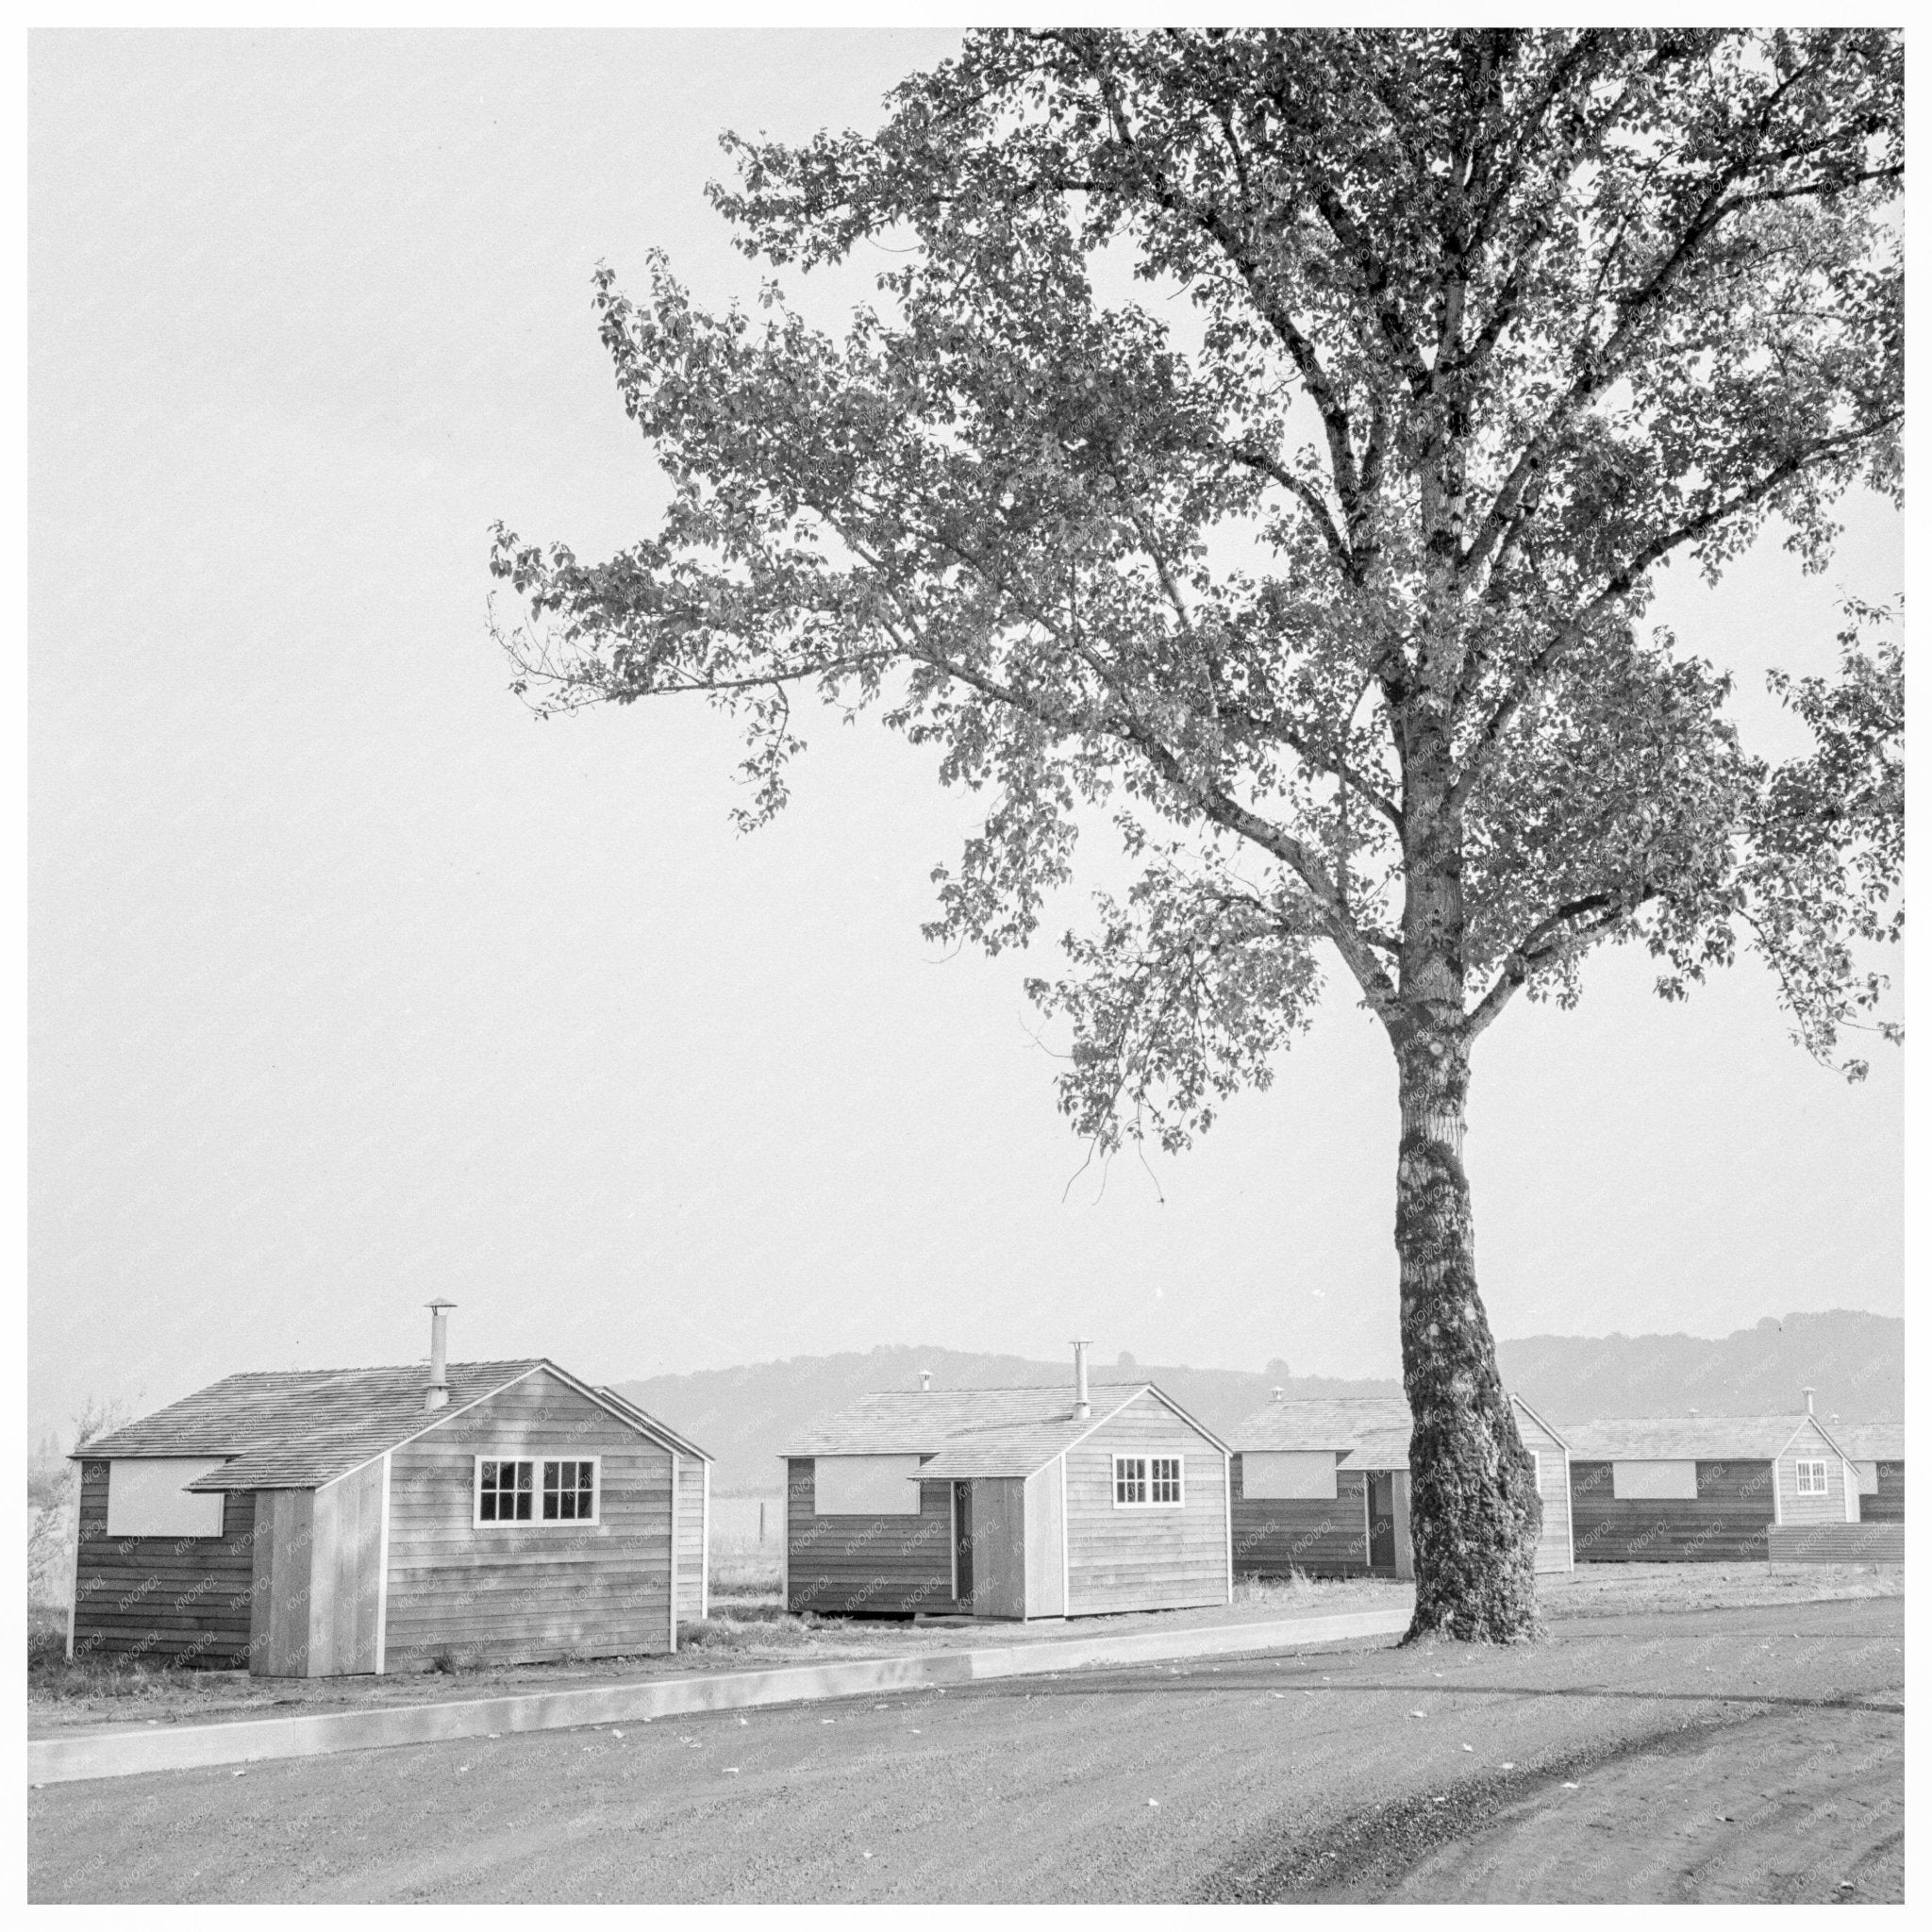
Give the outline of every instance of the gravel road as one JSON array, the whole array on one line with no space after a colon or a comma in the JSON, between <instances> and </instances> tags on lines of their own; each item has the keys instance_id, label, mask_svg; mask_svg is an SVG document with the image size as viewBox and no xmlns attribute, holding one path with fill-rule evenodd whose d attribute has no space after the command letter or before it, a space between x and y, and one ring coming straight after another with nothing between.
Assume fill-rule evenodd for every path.
<instances>
[{"instance_id":1,"label":"gravel road","mask_svg":"<svg viewBox=\"0 0 1932 1932\"><path fill-rule=\"evenodd\" d=\"M514 1737L54 1787L30 1793L29 1884L35 1901L671 1901L1359 1899L1868 1900L1903 1898L1903 1602L1886 1598L1560 1622L1545 1643L1513 1650L1341 1648L1284 1657L1100 1671L771 1710Z\"/></svg>"}]
</instances>

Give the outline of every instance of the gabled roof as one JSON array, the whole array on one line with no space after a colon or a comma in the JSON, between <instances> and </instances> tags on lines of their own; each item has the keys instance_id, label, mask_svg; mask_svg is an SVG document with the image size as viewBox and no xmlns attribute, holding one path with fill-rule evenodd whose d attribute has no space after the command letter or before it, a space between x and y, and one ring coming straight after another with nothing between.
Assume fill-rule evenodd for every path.
<instances>
[{"instance_id":1,"label":"gabled roof","mask_svg":"<svg viewBox=\"0 0 1932 1932\"><path fill-rule=\"evenodd\" d=\"M1829 1446L1839 1450L1838 1441L1813 1414L1731 1417L1711 1415L1612 1419L1564 1425L1573 1460L1705 1460L1768 1461L1776 1459L1807 1425L1815 1425Z\"/></svg>"},{"instance_id":2,"label":"gabled roof","mask_svg":"<svg viewBox=\"0 0 1932 1932\"><path fill-rule=\"evenodd\" d=\"M1241 1451L1335 1451L1338 1469L1386 1471L1407 1469L1413 1419L1404 1398L1331 1398L1271 1403L1255 1412L1232 1433ZM1513 1391L1507 1399L1560 1444L1567 1446L1567 1439Z\"/></svg>"},{"instance_id":3,"label":"gabled roof","mask_svg":"<svg viewBox=\"0 0 1932 1932\"><path fill-rule=\"evenodd\" d=\"M1309 1399L1271 1402L1252 1413L1231 1432L1231 1442L1241 1452L1346 1452L1372 1435L1398 1430L1406 1441L1412 1424L1407 1405L1402 1397Z\"/></svg>"},{"instance_id":4,"label":"gabled roof","mask_svg":"<svg viewBox=\"0 0 1932 1932\"><path fill-rule=\"evenodd\" d=\"M1407 1469L1411 1428L1407 1417L1399 1427L1375 1429L1369 1432L1345 1454L1338 1457L1337 1470L1388 1471Z\"/></svg>"},{"instance_id":5,"label":"gabled roof","mask_svg":"<svg viewBox=\"0 0 1932 1932\"><path fill-rule=\"evenodd\" d=\"M1828 1432L1849 1459L1856 1461L1905 1461L1905 1425L1901 1423L1880 1423L1850 1426L1837 1424Z\"/></svg>"},{"instance_id":6,"label":"gabled roof","mask_svg":"<svg viewBox=\"0 0 1932 1932\"><path fill-rule=\"evenodd\" d=\"M1151 1395L1218 1449L1226 1447L1219 1438L1150 1382L1102 1384L1090 1384L1091 1415L1075 1417L1072 1388L1061 1386L922 1391L884 1391L869 1395L814 1425L788 1455L801 1457L895 1454L929 1457L917 1472L919 1478L944 1479L1032 1474L1141 1395Z\"/></svg>"},{"instance_id":7,"label":"gabled roof","mask_svg":"<svg viewBox=\"0 0 1932 1932\"><path fill-rule=\"evenodd\" d=\"M703 1454L629 1404L606 1397L542 1357L509 1361L448 1364L449 1403L434 1412L423 1408L425 1364L334 1371L256 1372L234 1375L75 1451L87 1458L225 1457L225 1465L186 1486L195 1492L317 1488L328 1484L541 1369L606 1408L628 1426L695 1454Z\"/></svg>"}]
</instances>

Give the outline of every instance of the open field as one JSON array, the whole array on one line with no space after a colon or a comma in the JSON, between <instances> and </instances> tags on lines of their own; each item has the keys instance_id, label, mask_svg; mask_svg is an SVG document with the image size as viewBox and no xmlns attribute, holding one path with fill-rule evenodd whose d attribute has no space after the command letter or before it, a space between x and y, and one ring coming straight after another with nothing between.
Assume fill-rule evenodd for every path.
<instances>
[{"instance_id":1,"label":"open field","mask_svg":"<svg viewBox=\"0 0 1932 1932\"><path fill-rule=\"evenodd\" d=\"M1554 1621L1546 1642L1509 1649L1362 1646L1291 1657L1115 1670L583 1731L545 1733L49 1788L30 1794L30 1891L35 1900L1226 1900L1319 1898L1867 1900L1902 1897L1903 1603L1894 1596Z\"/></svg>"}]
</instances>

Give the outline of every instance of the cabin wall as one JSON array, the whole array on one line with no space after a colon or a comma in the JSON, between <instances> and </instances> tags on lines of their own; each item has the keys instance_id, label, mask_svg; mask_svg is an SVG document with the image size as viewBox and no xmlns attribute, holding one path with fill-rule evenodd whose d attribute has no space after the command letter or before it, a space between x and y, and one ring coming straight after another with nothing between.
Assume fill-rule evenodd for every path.
<instances>
[{"instance_id":1,"label":"cabin wall","mask_svg":"<svg viewBox=\"0 0 1932 1932\"><path fill-rule=\"evenodd\" d=\"M107 1538L108 1462L82 1460L73 1621L73 1647L75 1657L112 1657L234 1668L247 1664L253 1575L254 1499L246 1493L225 1496L220 1538Z\"/></svg>"},{"instance_id":2,"label":"cabin wall","mask_svg":"<svg viewBox=\"0 0 1932 1932\"><path fill-rule=\"evenodd\" d=\"M1785 1524L1840 1523L1857 1520L1856 1503L1848 1509L1845 1463L1838 1451L1830 1447L1815 1424L1807 1424L1778 1457L1779 1517ZM1824 1494L1797 1492L1797 1463L1802 1459L1824 1463L1827 1487Z\"/></svg>"},{"instance_id":3,"label":"cabin wall","mask_svg":"<svg viewBox=\"0 0 1932 1932\"><path fill-rule=\"evenodd\" d=\"M309 1676L311 1625L309 1608L315 1492L308 1491L265 1491L257 1493L253 1576L254 1616L248 1661L252 1674L281 1677Z\"/></svg>"},{"instance_id":4,"label":"cabin wall","mask_svg":"<svg viewBox=\"0 0 1932 1932\"><path fill-rule=\"evenodd\" d=\"M1771 1461L1697 1462L1697 1496L1684 1499L1617 1499L1612 1492L1612 1463L1572 1459L1570 1469L1574 1553L1576 1562L1763 1560L1774 1514Z\"/></svg>"},{"instance_id":5,"label":"cabin wall","mask_svg":"<svg viewBox=\"0 0 1932 1932\"><path fill-rule=\"evenodd\" d=\"M672 1646L673 1451L648 1440L557 1378L541 1370L391 1452L386 1650L388 1670L425 1668L441 1655L494 1662L660 1653ZM599 1523L500 1526L475 1524L475 1460L478 1457L601 1457Z\"/></svg>"},{"instance_id":6,"label":"cabin wall","mask_svg":"<svg viewBox=\"0 0 1932 1932\"><path fill-rule=\"evenodd\" d=\"M1876 1486L1874 1492L1859 1494L1858 1500L1858 1520L1865 1522L1903 1522L1905 1518L1905 1465L1903 1461L1881 1461L1875 1463Z\"/></svg>"},{"instance_id":7,"label":"cabin wall","mask_svg":"<svg viewBox=\"0 0 1932 1932\"><path fill-rule=\"evenodd\" d=\"M1065 1615L1064 1517L1062 1507L1063 1472L1058 1457L1025 1482L1025 1616L1030 1617L1058 1617Z\"/></svg>"},{"instance_id":8,"label":"cabin wall","mask_svg":"<svg viewBox=\"0 0 1932 1932\"><path fill-rule=\"evenodd\" d=\"M1026 1586L1025 1480L1019 1477L975 1478L972 1483L971 1517L973 1589L972 1611L974 1617L1019 1620L1026 1615Z\"/></svg>"},{"instance_id":9,"label":"cabin wall","mask_svg":"<svg viewBox=\"0 0 1932 1932\"><path fill-rule=\"evenodd\" d=\"M1570 1483L1567 1457L1563 1445L1519 1405L1514 1412L1523 1444L1537 1457L1538 1489L1542 1516L1534 1566L1539 1574L1568 1571L1573 1567Z\"/></svg>"},{"instance_id":10,"label":"cabin wall","mask_svg":"<svg viewBox=\"0 0 1932 1932\"><path fill-rule=\"evenodd\" d=\"M1229 1507L1222 1451L1151 1395L1143 1394L1067 1452L1069 1615L1226 1603ZM1180 1456L1183 1459L1183 1504L1176 1507L1117 1507L1114 1503L1112 1457L1115 1453Z\"/></svg>"},{"instance_id":11,"label":"cabin wall","mask_svg":"<svg viewBox=\"0 0 1932 1932\"><path fill-rule=\"evenodd\" d=\"M679 1623L693 1622L706 1615L708 1547L706 1526L706 1463L691 1456L677 1456L677 1595Z\"/></svg>"},{"instance_id":12,"label":"cabin wall","mask_svg":"<svg viewBox=\"0 0 1932 1932\"><path fill-rule=\"evenodd\" d=\"M921 1481L918 1515L815 1515L813 1458L791 1458L788 1467L786 1601L788 1609L824 1614L899 1613L953 1607L951 1484Z\"/></svg>"},{"instance_id":13,"label":"cabin wall","mask_svg":"<svg viewBox=\"0 0 1932 1932\"><path fill-rule=\"evenodd\" d=\"M1234 1568L1237 1575L1285 1576L1297 1569L1309 1575L1362 1575L1368 1568L1366 1477L1360 1471L1337 1471L1335 1499L1249 1500L1242 1492L1242 1457L1231 1457Z\"/></svg>"}]
</instances>

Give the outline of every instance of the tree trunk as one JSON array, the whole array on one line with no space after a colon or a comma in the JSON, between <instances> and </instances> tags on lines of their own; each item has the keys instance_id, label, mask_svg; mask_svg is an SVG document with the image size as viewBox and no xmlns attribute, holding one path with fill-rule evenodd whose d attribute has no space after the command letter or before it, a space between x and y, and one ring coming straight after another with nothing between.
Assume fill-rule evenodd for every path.
<instances>
[{"instance_id":1,"label":"tree trunk","mask_svg":"<svg viewBox=\"0 0 1932 1932\"><path fill-rule=\"evenodd\" d=\"M1468 1044L1458 1029L1424 1024L1406 1027L1397 1042L1402 1130L1398 1160L1396 1234L1401 1283L1401 1334L1405 1386L1414 1423L1409 1454L1416 1607L1406 1641L1435 1633L1475 1641L1516 1641L1536 1633L1534 1556L1541 1517L1532 1459L1524 1448L1497 1370L1494 1344L1476 1288L1471 1196L1462 1160L1469 1074Z\"/></svg>"}]
</instances>

